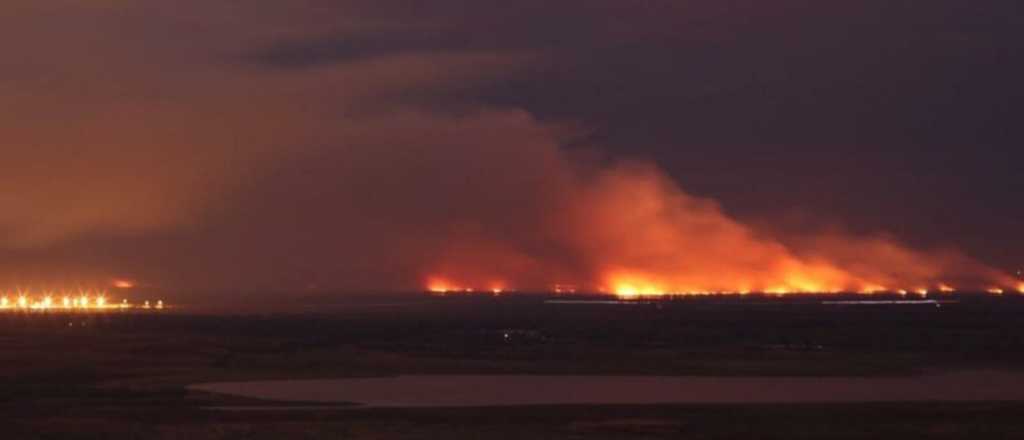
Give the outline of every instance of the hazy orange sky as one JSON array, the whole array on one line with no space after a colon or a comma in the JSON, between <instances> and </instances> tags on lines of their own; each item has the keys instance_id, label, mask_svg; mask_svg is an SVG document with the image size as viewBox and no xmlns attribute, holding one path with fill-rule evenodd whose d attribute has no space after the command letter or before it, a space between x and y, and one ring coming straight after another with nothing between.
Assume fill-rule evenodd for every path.
<instances>
[{"instance_id":1,"label":"hazy orange sky","mask_svg":"<svg viewBox=\"0 0 1024 440\"><path fill-rule=\"evenodd\" d=\"M0 16L0 151L3 155L0 194L0 281L8 284L106 282L119 278L172 289L419 288L429 275L442 274L482 286L497 281L534 288L558 282L600 284L615 276L638 277L674 287L795 284L810 272L830 287L859 288L869 284L931 285L948 278L988 284L1024 264L1019 177L1024 36L1012 1L991 1L967 11L956 1L890 2L594 1L294 1L7 0Z\"/></svg>"}]
</instances>

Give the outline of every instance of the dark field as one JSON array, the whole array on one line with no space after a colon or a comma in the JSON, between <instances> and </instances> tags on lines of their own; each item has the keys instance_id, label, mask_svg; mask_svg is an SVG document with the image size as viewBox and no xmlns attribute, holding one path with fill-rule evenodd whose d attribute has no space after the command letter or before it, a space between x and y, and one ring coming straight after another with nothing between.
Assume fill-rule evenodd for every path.
<instances>
[{"instance_id":1,"label":"dark field","mask_svg":"<svg viewBox=\"0 0 1024 440\"><path fill-rule=\"evenodd\" d=\"M304 312L242 315L210 314L196 307L149 314L0 314L3 438L526 438L965 438L1016 438L1024 429L1024 403L940 403L720 406L602 406L389 410L326 409L302 411L225 412L202 409L208 406L278 404L187 392L183 387L197 382L446 373L509 374L608 374L805 376L901 375L940 370L987 369L1024 370L1024 302L1021 298L961 295L944 305L823 306L817 299L696 298L637 305L545 304L542 296L433 298L420 296L352 297L339 306L321 303Z\"/></svg>"}]
</instances>

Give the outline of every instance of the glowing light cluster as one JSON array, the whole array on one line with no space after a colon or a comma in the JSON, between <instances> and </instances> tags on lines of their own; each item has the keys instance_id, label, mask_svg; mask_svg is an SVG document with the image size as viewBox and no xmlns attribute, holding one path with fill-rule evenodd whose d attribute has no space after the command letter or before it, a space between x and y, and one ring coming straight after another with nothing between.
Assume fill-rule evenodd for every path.
<instances>
[{"instance_id":1,"label":"glowing light cluster","mask_svg":"<svg viewBox=\"0 0 1024 440\"><path fill-rule=\"evenodd\" d=\"M100 312L132 309L136 307L125 298L118 303L110 300L106 291L81 290L76 292L62 291L59 295L54 291L33 292L28 290L15 289L6 291L0 295L0 312L25 311L77 311ZM156 309L164 309L163 302L158 300ZM148 300L142 308L150 308Z\"/></svg>"}]
</instances>

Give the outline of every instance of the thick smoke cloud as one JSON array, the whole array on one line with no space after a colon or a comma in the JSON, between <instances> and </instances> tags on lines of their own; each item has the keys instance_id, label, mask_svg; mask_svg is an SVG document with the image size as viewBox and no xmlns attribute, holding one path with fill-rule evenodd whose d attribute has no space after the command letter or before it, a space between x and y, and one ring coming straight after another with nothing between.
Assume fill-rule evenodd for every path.
<instances>
[{"instance_id":1,"label":"thick smoke cloud","mask_svg":"<svg viewBox=\"0 0 1024 440\"><path fill-rule=\"evenodd\" d=\"M3 137L4 185L0 192L0 276L7 283L103 282L120 276L167 288L242 289L417 289L436 276L464 286L544 289L555 283L613 289L626 284L638 290L808 290L934 287L937 283L1006 284L1005 276L955 251L925 252L902 247L897 239L831 234L770 235L730 215L715 200L686 193L673 177L649 161L624 160L600 142L608 125L592 115L573 116L570 108L552 104L536 111L516 97L534 95L546 81L555 96L577 76L588 57L602 59L627 47L695 46L723 40L733 10L709 4L684 7L678 2L652 2L646 7L625 7L623 2L518 3L499 13L485 2L446 1L429 8L372 2L198 2L18 2L0 15L7 39L0 43L0 131ZM783 14L747 4L743 15L769 30L782 28L808 11ZM703 82L698 90L730 90L734 83ZM702 31L676 33L681 19Z\"/></svg>"}]
</instances>

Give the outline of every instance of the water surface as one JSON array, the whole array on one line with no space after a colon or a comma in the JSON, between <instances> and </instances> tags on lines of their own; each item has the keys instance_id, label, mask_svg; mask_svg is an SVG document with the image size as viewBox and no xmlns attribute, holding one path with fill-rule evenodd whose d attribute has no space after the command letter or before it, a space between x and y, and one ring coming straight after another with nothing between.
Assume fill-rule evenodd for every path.
<instances>
[{"instance_id":1,"label":"water surface","mask_svg":"<svg viewBox=\"0 0 1024 440\"><path fill-rule=\"evenodd\" d=\"M680 377L646 376L414 375L397 377L214 383L194 385L189 389L284 402L356 403L371 407L460 407L581 404L744 403L877 402L924 401L1024 401L1024 374L992 371L969 371L906 377Z\"/></svg>"}]
</instances>

